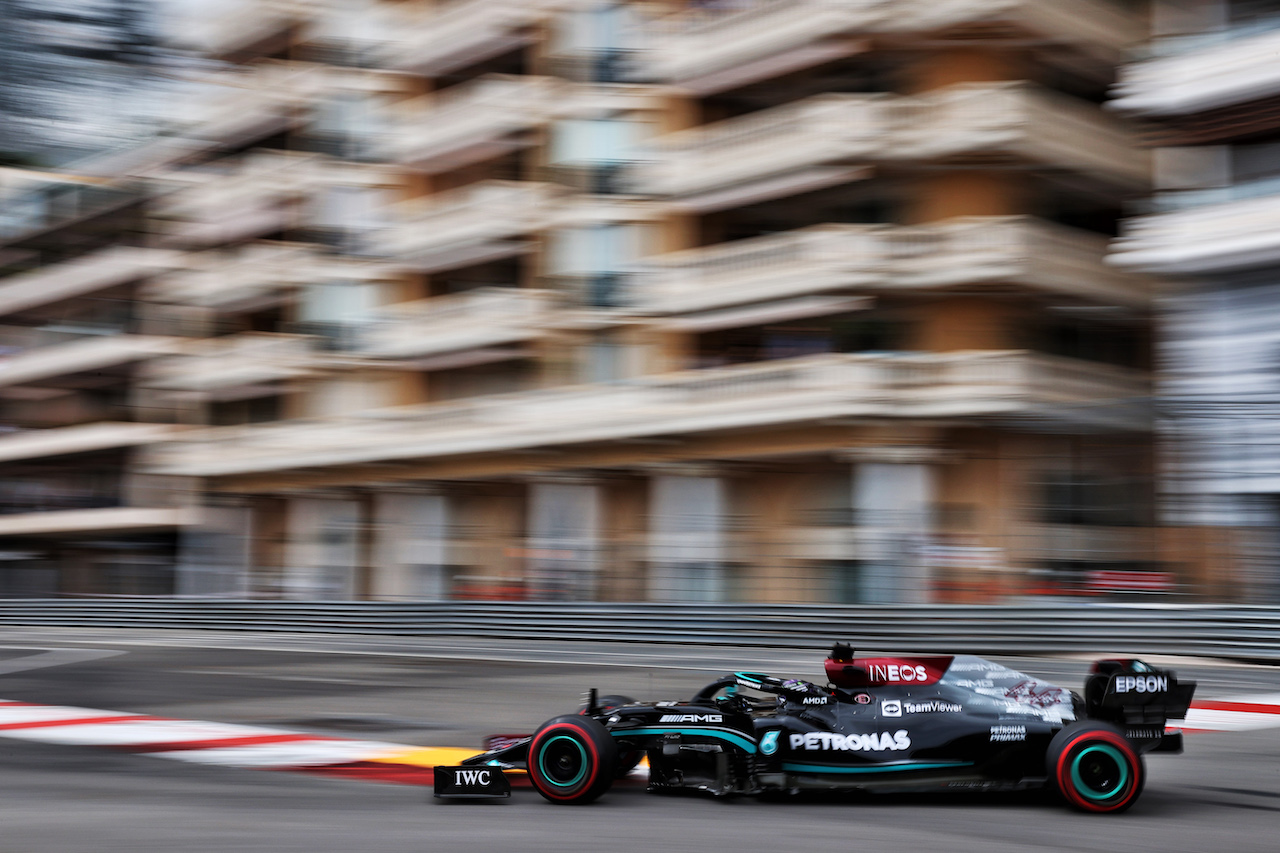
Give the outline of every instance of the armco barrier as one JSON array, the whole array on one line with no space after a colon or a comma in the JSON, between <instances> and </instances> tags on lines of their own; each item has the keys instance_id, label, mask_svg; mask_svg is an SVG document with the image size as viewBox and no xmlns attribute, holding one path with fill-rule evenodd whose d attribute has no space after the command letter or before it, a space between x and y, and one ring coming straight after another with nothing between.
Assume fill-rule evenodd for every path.
<instances>
[{"instance_id":1,"label":"armco barrier","mask_svg":"<svg viewBox=\"0 0 1280 853\"><path fill-rule=\"evenodd\" d=\"M1041 654L1062 652L1193 655L1280 662L1280 607L1208 605L833 606L807 605L618 603L362 602L304 602L125 598L85 600L0 599L0 626L50 626L176 630L204 630L493 638L502 640L551 639L609 642L671 643L791 648L821 648L838 638L864 650Z\"/></svg>"}]
</instances>

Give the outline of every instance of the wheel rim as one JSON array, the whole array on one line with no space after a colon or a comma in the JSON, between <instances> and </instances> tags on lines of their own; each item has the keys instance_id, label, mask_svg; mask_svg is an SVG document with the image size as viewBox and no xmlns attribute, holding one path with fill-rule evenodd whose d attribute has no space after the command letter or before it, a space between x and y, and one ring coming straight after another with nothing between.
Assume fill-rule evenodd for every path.
<instances>
[{"instance_id":1,"label":"wheel rim","mask_svg":"<svg viewBox=\"0 0 1280 853\"><path fill-rule=\"evenodd\" d=\"M551 785L563 788L570 788L578 784L586 776L588 767L588 757L585 749L577 739L566 735L559 735L549 739L539 753L538 764L541 775Z\"/></svg>"},{"instance_id":2,"label":"wheel rim","mask_svg":"<svg viewBox=\"0 0 1280 853\"><path fill-rule=\"evenodd\" d=\"M1109 800L1121 795L1127 788L1130 776L1127 762L1124 755L1115 747L1103 744L1093 744L1077 753L1071 765L1071 779L1075 790L1087 799L1100 802Z\"/></svg>"}]
</instances>

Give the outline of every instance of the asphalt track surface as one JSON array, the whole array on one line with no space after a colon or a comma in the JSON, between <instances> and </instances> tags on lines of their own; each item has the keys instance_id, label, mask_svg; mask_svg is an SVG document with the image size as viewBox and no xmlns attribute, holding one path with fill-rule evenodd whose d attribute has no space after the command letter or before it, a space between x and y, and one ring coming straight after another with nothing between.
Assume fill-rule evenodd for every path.
<instances>
[{"instance_id":1,"label":"asphalt track surface","mask_svg":"<svg viewBox=\"0 0 1280 853\"><path fill-rule=\"evenodd\" d=\"M557 807L522 789L508 802L438 804L424 787L180 763L103 749L0 740L0 853L91 851L361 851L498 851L702 850L993 851L1274 851L1280 848L1280 728L1188 736L1185 756L1149 756L1147 791L1129 814L1105 817L1076 814L1039 795L938 795L768 801L646 795L642 788L617 788L590 807ZM521 644L376 638L10 628L0 631L0 699L136 712L179 718L306 730L333 736L439 746L476 746L486 733L528 731L542 719L574 709L587 687L645 698L680 698L728 669L754 669L819 680L823 649L805 652L644 646L590 648L555 642ZM1199 680L1199 698L1280 691L1280 669L1185 659L1174 664L1182 677ZM1072 687L1080 686L1088 662L1080 659L1003 659L1019 669Z\"/></svg>"}]
</instances>

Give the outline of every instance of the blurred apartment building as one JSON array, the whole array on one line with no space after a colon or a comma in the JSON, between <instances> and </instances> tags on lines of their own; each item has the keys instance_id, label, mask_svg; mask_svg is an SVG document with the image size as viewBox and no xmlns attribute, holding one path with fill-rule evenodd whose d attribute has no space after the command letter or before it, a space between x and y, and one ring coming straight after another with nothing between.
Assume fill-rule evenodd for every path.
<instances>
[{"instance_id":1,"label":"blurred apartment building","mask_svg":"<svg viewBox=\"0 0 1280 853\"><path fill-rule=\"evenodd\" d=\"M140 364L171 349L178 338L146 326L140 283L177 260L177 254L150 246L144 214L149 191L131 180L113 181L0 168L0 387L0 594L48 593L62 589L85 593L161 594L170 591L184 497L171 491L172 478L143 474L137 465L140 449L169 435L173 429L141 407L136 392Z\"/></svg>"},{"instance_id":2,"label":"blurred apartment building","mask_svg":"<svg viewBox=\"0 0 1280 853\"><path fill-rule=\"evenodd\" d=\"M1258 602L1280 597L1280 566L1275 562L1275 531L1280 528L1280 281L1280 7L1276 0L1162 0L1153 5L1153 37L1149 58L1124 68L1111 106L1146 123L1145 138L1155 148L1155 194L1148 214L1127 221L1112 258L1118 268L1151 272L1177 283L1162 302L1160 432L1168 457L1163 478L1165 517L1172 527L1170 546L1200 552ZM1239 546L1252 540L1252 554Z\"/></svg>"},{"instance_id":3,"label":"blurred apartment building","mask_svg":"<svg viewBox=\"0 0 1280 853\"><path fill-rule=\"evenodd\" d=\"M0 464L30 466L32 488L58 492L58 477L89 471L87 453L115 453L120 486L107 510L169 515L78 536L124 542L168 535L175 593L297 597L723 600L872 603L983 600L1049 590L1098 593L1169 573L1181 584L1200 584L1206 566L1181 554L1162 561L1154 523L1150 348L1154 279L1105 261L1124 206L1149 194L1150 156L1122 119L1102 107L1119 66L1147 33L1144 5L1111 0L798 0L725 3L612 3L595 0L457 0L451 3L256 0L189 22L182 37L222 67L183 100L182 122L167 136L93 170L113 192L143 186L136 230L127 216L48 223L21 270L0 281L0 313L21 350L0 371L5 422L22 429L0 439ZM72 510L53 506L0 519L11 566L54 544L38 537ZM132 319L114 335L61 343L43 335L87 303L102 313L115 293ZM128 404L128 413L52 417L40 397L80 399L86 375ZM48 580L64 593L135 591L94 573ZM102 428L138 429L135 439L83 452L65 438ZM54 348L128 348L109 367L54 359Z\"/></svg>"}]
</instances>

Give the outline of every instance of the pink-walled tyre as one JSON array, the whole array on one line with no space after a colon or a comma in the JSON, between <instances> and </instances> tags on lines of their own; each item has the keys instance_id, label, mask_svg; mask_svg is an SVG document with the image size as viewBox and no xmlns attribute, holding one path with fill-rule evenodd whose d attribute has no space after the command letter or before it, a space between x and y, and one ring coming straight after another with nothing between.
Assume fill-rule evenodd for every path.
<instances>
[{"instance_id":1,"label":"pink-walled tyre","mask_svg":"<svg viewBox=\"0 0 1280 853\"><path fill-rule=\"evenodd\" d=\"M534 788L546 799L556 804L585 804L595 800L609 789L617 775L618 752L612 738L602 724L592 718L579 715L567 715L552 719L538 729L530 742L528 754L528 776Z\"/></svg>"},{"instance_id":2,"label":"pink-walled tyre","mask_svg":"<svg viewBox=\"0 0 1280 853\"><path fill-rule=\"evenodd\" d=\"M1096 721L1080 721L1065 728L1051 740L1046 759L1049 776L1068 803L1078 810L1095 813L1118 813L1127 810L1139 798L1145 782L1145 767L1142 759L1122 732L1114 726Z\"/></svg>"}]
</instances>

